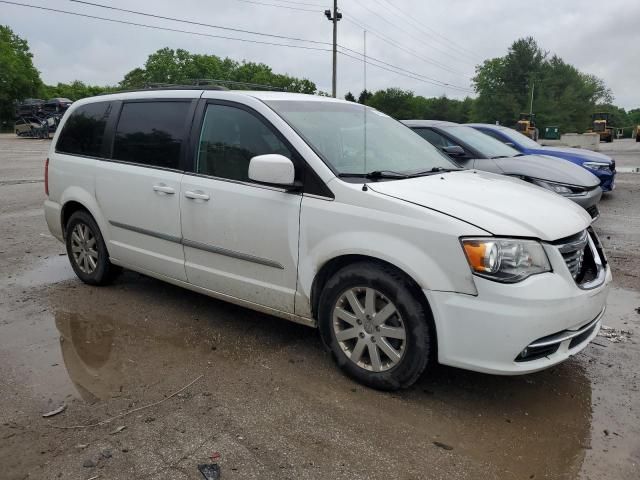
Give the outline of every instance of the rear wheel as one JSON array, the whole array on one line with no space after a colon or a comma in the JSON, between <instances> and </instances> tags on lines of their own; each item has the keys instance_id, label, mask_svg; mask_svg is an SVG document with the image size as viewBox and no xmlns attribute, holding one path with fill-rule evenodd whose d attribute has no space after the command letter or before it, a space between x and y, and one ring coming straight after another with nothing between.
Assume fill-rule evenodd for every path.
<instances>
[{"instance_id":1,"label":"rear wheel","mask_svg":"<svg viewBox=\"0 0 640 480\"><path fill-rule=\"evenodd\" d=\"M67 253L74 272L83 282L93 285L103 285L109 283L118 271L117 267L111 264L106 246L100 231L94 219L86 212L81 210L72 214L65 228Z\"/></svg>"},{"instance_id":2,"label":"rear wheel","mask_svg":"<svg viewBox=\"0 0 640 480\"><path fill-rule=\"evenodd\" d=\"M418 299L408 279L401 273L390 267L367 262L350 265L337 272L327 283L321 295L319 311L319 324L322 338L331 351L336 363L347 375L368 386L383 390L394 390L409 387L417 380L429 361L432 329L430 315Z\"/></svg>"}]
</instances>

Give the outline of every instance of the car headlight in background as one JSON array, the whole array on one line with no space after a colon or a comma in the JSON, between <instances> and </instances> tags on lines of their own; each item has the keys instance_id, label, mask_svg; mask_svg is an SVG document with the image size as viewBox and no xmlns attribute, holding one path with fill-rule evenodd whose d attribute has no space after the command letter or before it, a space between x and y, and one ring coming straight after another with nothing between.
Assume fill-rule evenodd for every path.
<instances>
[{"instance_id":1,"label":"car headlight in background","mask_svg":"<svg viewBox=\"0 0 640 480\"><path fill-rule=\"evenodd\" d=\"M583 162L582 166L591 170L598 171L610 171L611 167L609 163L601 162Z\"/></svg>"},{"instance_id":2,"label":"car headlight in background","mask_svg":"<svg viewBox=\"0 0 640 480\"><path fill-rule=\"evenodd\" d=\"M582 188L559 183L538 179L533 178L530 179L531 183L564 196L576 196L583 195L587 192Z\"/></svg>"},{"instance_id":3,"label":"car headlight in background","mask_svg":"<svg viewBox=\"0 0 640 480\"><path fill-rule=\"evenodd\" d=\"M551 267L545 251L539 242L532 240L527 240L500 238L463 238L461 242L469 264L474 274L492 280L505 283L513 283L521 281L532 275L551 271Z\"/></svg>"}]
</instances>

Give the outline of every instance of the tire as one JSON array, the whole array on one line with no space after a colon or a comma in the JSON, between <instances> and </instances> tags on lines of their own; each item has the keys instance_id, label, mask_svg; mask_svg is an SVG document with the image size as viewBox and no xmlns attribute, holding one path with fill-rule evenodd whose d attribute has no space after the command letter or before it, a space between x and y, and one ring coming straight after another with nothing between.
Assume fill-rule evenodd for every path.
<instances>
[{"instance_id":1,"label":"tire","mask_svg":"<svg viewBox=\"0 0 640 480\"><path fill-rule=\"evenodd\" d=\"M363 384L376 389L389 391L410 387L420 376L431 359L432 339L436 337L431 314L417 298L418 293L406 277L392 267L372 262L360 262L342 268L328 280L320 296L318 315L320 334L339 368L350 377ZM359 314L354 314L357 310L352 307L354 297L360 308ZM367 307L367 298L372 298L371 307ZM375 321L376 315L382 315L381 320ZM395 360L387 352L394 354Z\"/></svg>"},{"instance_id":2,"label":"tire","mask_svg":"<svg viewBox=\"0 0 640 480\"><path fill-rule=\"evenodd\" d=\"M65 239L67 254L72 267L77 276L85 283L92 285L105 285L111 282L119 271L119 268L111 264L106 246L100 231L95 221L90 214L85 211L79 210L72 214L65 228Z\"/></svg>"}]
</instances>

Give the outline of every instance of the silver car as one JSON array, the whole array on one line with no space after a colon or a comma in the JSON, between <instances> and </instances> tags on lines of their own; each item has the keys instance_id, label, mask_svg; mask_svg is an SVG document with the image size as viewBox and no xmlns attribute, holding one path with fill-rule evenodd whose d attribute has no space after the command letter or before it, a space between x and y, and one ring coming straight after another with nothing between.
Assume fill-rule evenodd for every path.
<instances>
[{"instance_id":1,"label":"silver car","mask_svg":"<svg viewBox=\"0 0 640 480\"><path fill-rule=\"evenodd\" d=\"M524 155L513 148L473 128L451 122L426 120L404 120L402 122L432 144L448 154L451 159L462 168L470 168L518 177L526 181L555 192L572 200L584 208L594 220L599 216L598 206L602 193L599 179L588 171L568 161L543 155Z\"/></svg>"}]
</instances>

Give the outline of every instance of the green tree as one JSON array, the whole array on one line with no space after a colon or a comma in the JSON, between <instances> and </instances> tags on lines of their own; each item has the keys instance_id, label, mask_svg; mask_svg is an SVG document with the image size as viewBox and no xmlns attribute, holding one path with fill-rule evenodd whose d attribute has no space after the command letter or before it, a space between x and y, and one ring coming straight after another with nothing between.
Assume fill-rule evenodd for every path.
<instances>
[{"instance_id":1,"label":"green tree","mask_svg":"<svg viewBox=\"0 0 640 480\"><path fill-rule=\"evenodd\" d=\"M397 119L410 119L415 117L415 96L413 92L396 88L390 88L375 92L367 101L367 105L377 109Z\"/></svg>"},{"instance_id":2,"label":"green tree","mask_svg":"<svg viewBox=\"0 0 640 480\"><path fill-rule=\"evenodd\" d=\"M7 120L12 119L14 115L14 101L36 96L40 89L42 84L39 73L33 64L33 56L30 51L27 41L19 37L7 26L0 26L0 119Z\"/></svg>"},{"instance_id":3,"label":"green tree","mask_svg":"<svg viewBox=\"0 0 640 480\"><path fill-rule=\"evenodd\" d=\"M45 85L41 87L40 96L45 99L58 97L71 99L73 101L88 97L111 92L117 90L117 87L88 85L83 82L77 80L70 83L59 83L54 86Z\"/></svg>"},{"instance_id":4,"label":"green tree","mask_svg":"<svg viewBox=\"0 0 640 480\"><path fill-rule=\"evenodd\" d=\"M223 58L213 55L194 54L182 49L175 50L168 48L164 48L150 54L143 68L137 68L127 73L120 83L121 88L140 88L153 84L188 84L199 79L201 83L205 80L224 80L229 88L247 88L245 84L252 84L269 86L288 91L303 93L315 93L317 89L315 84L309 80L276 73L267 64L250 62L238 62L229 58ZM240 82L237 86L230 82Z\"/></svg>"},{"instance_id":5,"label":"green tree","mask_svg":"<svg viewBox=\"0 0 640 480\"><path fill-rule=\"evenodd\" d=\"M356 99L354 95L349 91L345 96L345 100L352 102L356 102Z\"/></svg>"},{"instance_id":6,"label":"green tree","mask_svg":"<svg viewBox=\"0 0 640 480\"><path fill-rule=\"evenodd\" d=\"M368 103L368 99L369 100L373 94L365 89L359 95L357 102L361 104L363 104Z\"/></svg>"},{"instance_id":7,"label":"green tree","mask_svg":"<svg viewBox=\"0 0 640 480\"><path fill-rule=\"evenodd\" d=\"M504 57L490 59L476 67L476 74L473 80L478 96L473 105L471 116L474 121L494 123L496 121L506 125L514 125L520 113L529 111L532 91L534 95L533 108L539 128L549 125L559 126L562 131L583 131L589 126L591 114L598 102L610 103L612 99L611 92L601 79L581 72L555 55L551 56L539 47L532 37L515 41Z\"/></svg>"}]
</instances>

